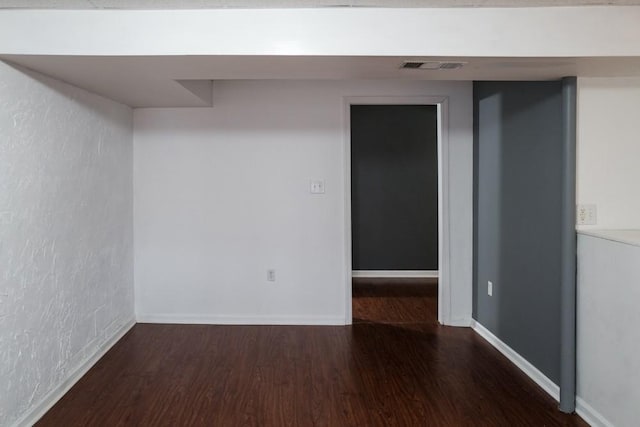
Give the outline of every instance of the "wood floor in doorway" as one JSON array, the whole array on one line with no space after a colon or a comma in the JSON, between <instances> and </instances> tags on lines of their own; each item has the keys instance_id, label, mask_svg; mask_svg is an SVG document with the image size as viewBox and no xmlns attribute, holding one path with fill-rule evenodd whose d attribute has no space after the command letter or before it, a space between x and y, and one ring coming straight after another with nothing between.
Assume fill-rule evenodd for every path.
<instances>
[{"instance_id":1,"label":"wood floor in doorway","mask_svg":"<svg viewBox=\"0 0 640 427\"><path fill-rule=\"evenodd\" d=\"M39 422L38 426L326 426L587 426L578 417L560 413L555 402L498 352L469 328L440 327L436 321L437 288L434 284L386 283L363 282L354 287L354 324L350 326L225 326L138 324L99 361Z\"/></svg>"},{"instance_id":2,"label":"wood floor in doorway","mask_svg":"<svg viewBox=\"0 0 640 427\"><path fill-rule=\"evenodd\" d=\"M437 325L437 308L438 290L437 279L372 279L358 278L353 280L353 287L352 292L353 296L352 313L354 323L363 323L406 324L412 323L417 324L428 324L432 326Z\"/></svg>"}]
</instances>

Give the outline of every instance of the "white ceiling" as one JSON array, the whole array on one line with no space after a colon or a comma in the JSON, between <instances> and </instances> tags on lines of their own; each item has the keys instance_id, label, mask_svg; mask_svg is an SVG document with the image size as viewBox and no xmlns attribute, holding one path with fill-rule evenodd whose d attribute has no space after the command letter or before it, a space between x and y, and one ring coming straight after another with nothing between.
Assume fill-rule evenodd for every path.
<instances>
[{"instance_id":1,"label":"white ceiling","mask_svg":"<svg viewBox=\"0 0 640 427\"><path fill-rule=\"evenodd\" d=\"M425 80L540 80L557 79L565 76L608 77L640 76L640 57L612 58L414 58L382 56L377 57L299 56L131 56L125 57L89 56L19 55L5 55L0 57L8 61L46 74L134 107L161 107L204 106L209 105L206 97L207 83L201 81L242 79L394 79ZM458 70L400 70L401 63L409 59L424 59L468 62L463 68ZM184 80L200 81L185 84Z\"/></svg>"},{"instance_id":2,"label":"white ceiling","mask_svg":"<svg viewBox=\"0 0 640 427\"><path fill-rule=\"evenodd\" d=\"M640 5L640 0L492 0L0 0L0 8L69 9L206 9L229 8L302 8L325 7L393 7L397 8L414 7L533 7L600 5Z\"/></svg>"}]
</instances>

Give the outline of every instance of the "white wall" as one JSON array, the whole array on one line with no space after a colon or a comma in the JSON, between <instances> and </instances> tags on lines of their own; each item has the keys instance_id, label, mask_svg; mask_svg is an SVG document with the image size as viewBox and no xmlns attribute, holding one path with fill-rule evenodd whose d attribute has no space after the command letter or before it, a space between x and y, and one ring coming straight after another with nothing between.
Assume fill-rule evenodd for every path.
<instances>
[{"instance_id":1,"label":"white wall","mask_svg":"<svg viewBox=\"0 0 640 427\"><path fill-rule=\"evenodd\" d=\"M640 341L636 326L640 321L640 315L635 304L640 298L640 269L640 248L591 236L578 235L577 357L577 379L578 411L595 425L633 426L637 424L637 403L640 399L640 366L637 355L640 351ZM640 194L638 190L640 149L640 78L578 78L578 91L577 203L597 205L597 225L578 226L579 229L640 229Z\"/></svg>"},{"instance_id":2,"label":"white wall","mask_svg":"<svg viewBox=\"0 0 640 427\"><path fill-rule=\"evenodd\" d=\"M404 56L535 57L620 57L640 55L640 6L592 6L588 7L479 8L372 8L163 10L0 10L0 54L89 55L239 55ZM595 31L605 23L607 31Z\"/></svg>"},{"instance_id":3,"label":"white wall","mask_svg":"<svg viewBox=\"0 0 640 427\"><path fill-rule=\"evenodd\" d=\"M587 416L594 426L605 426L630 427L638 425L640 394L640 335L638 328L640 313L637 306L640 298L640 247L585 235L578 235L578 277L579 283L577 299L577 380L578 410L580 415Z\"/></svg>"},{"instance_id":4,"label":"white wall","mask_svg":"<svg viewBox=\"0 0 640 427\"><path fill-rule=\"evenodd\" d=\"M627 79L579 78L578 83L578 131L577 168L577 203L582 204L597 204L597 226L582 226L579 228L611 228L615 229L640 228L640 192L638 185L640 178L640 78Z\"/></svg>"},{"instance_id":5,"label":"white wall","mask_svg":"<svg viewBox=\"0 0 640 427\"><path fill-rule=\"evenodd\" d=\"M472 106L471 83L364 81L307 82L299 81L227 81L214 83L215 107L208 109L139 109L134 112L134 194L136 311L139 321L238 323L344 323L345 313L345 168L343 96L417 96L446 95L450 97L450 199L452 214L451 281L457 304L450 315L456 320L471 318L472 165ZM325 179L325 195L309 195L310 179ZM268 267L277 269L277 281L271 284L265 280Z\"/></svg>"},{"instance_id":6,"label":"white wall","mask_svg":"<svg viewBox=\"0 0 640 427\"><path fill-rule=\"evenodd\" d=\"M132 194L132 113L129 108L35 73L22 71L0 62L0 424L4 426L20 423L30 424L66 386L69 380L133 321Z\"/></svg>"}]
</instances>

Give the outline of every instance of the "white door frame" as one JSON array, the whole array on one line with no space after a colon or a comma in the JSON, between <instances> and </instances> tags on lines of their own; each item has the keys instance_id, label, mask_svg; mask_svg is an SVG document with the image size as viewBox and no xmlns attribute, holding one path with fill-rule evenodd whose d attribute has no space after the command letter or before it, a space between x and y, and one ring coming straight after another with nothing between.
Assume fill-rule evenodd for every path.
<instances>
[{"instance_id":1,"label":"white door frame","mask_svg":"<svg viewBox=\"0 0 640 427\"><path fill-rule=\"evenodd\" d=\"M344 166L345 180L345 267L344 279L345 299L345 324L352 324L352 228L351 205L351 146L350 105L437 105L438 120L437 129L438 172L438 285L438 322L445 325L450 324L451 302L450 275L450 238L449 181L449 155L448 132L449 127L448 112L448 97L444 96L357 96L353 97L344 97L344 132L343 141L345 162Z\"/></svg>"}]
</instances>

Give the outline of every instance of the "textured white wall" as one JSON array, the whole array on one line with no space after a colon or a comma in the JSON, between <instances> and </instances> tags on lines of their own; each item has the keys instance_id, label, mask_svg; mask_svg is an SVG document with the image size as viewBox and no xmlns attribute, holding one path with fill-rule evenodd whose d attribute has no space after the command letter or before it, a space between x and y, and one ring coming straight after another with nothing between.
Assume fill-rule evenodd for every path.
<instances>
[{"instance_id":1,"label":"textured white wall","mask_svg":"<svg viewBox=\"0 0 640 427\"><path fill-rule=\"evenodd\" d=\"M89 358L99 351L112 337L133 320L132 175L132 112L129 108L52 79L34 73L18 70L0 61L0 425L10 425L42 404Z\"/></svg>"},{"instance_id":2,"label":"textured white wall","mask_svg":"<svg viewBox=\"0 0 640 427\"><path fill-rule=\"evenodd\" d=\"M640 314L637 305L640 300L640 247L585 235L578 235L578 277L579 283L577 301L577 379L578 410L586 410L591 416L595 426L633 427L638 425L640 393L640 333L638 329Z\"/></svg>"},{"instance_id":3,"label":"textured white wall","mask_svg":"<svg viewBox=\"0 0 640 427\"><path fill-rule=\"evenodd\" d=\"M449 125L451 232L451 288L457 305L451 307L451 318L459 323L469 322L471 311L472 167L472 83L367 81L231 81L214 83L215 107L202 109L135 109L134 163L136 312L140 321L260 323L344 323L345 313L345 172L343 96L449 96ZM325 179L326 194L309 195L310 179ZM265 281L268 267L278 270L275 284Z\"/></svg>"},{"instance_id":4,"label":"textured white wall","mask_svg":"<svg viewBox=\"0 0 640 427\"><path fill-rule=\"evenodd\" d=\"M578 83L578 130L577 165L577 203L597 205L597 226L579 226L584 229L593 228L628 229L640 228L640 191L637 186L640 181L640 168L638 162L640 158L640 78L579 78Z\"/></svg>"}]
</instances>

